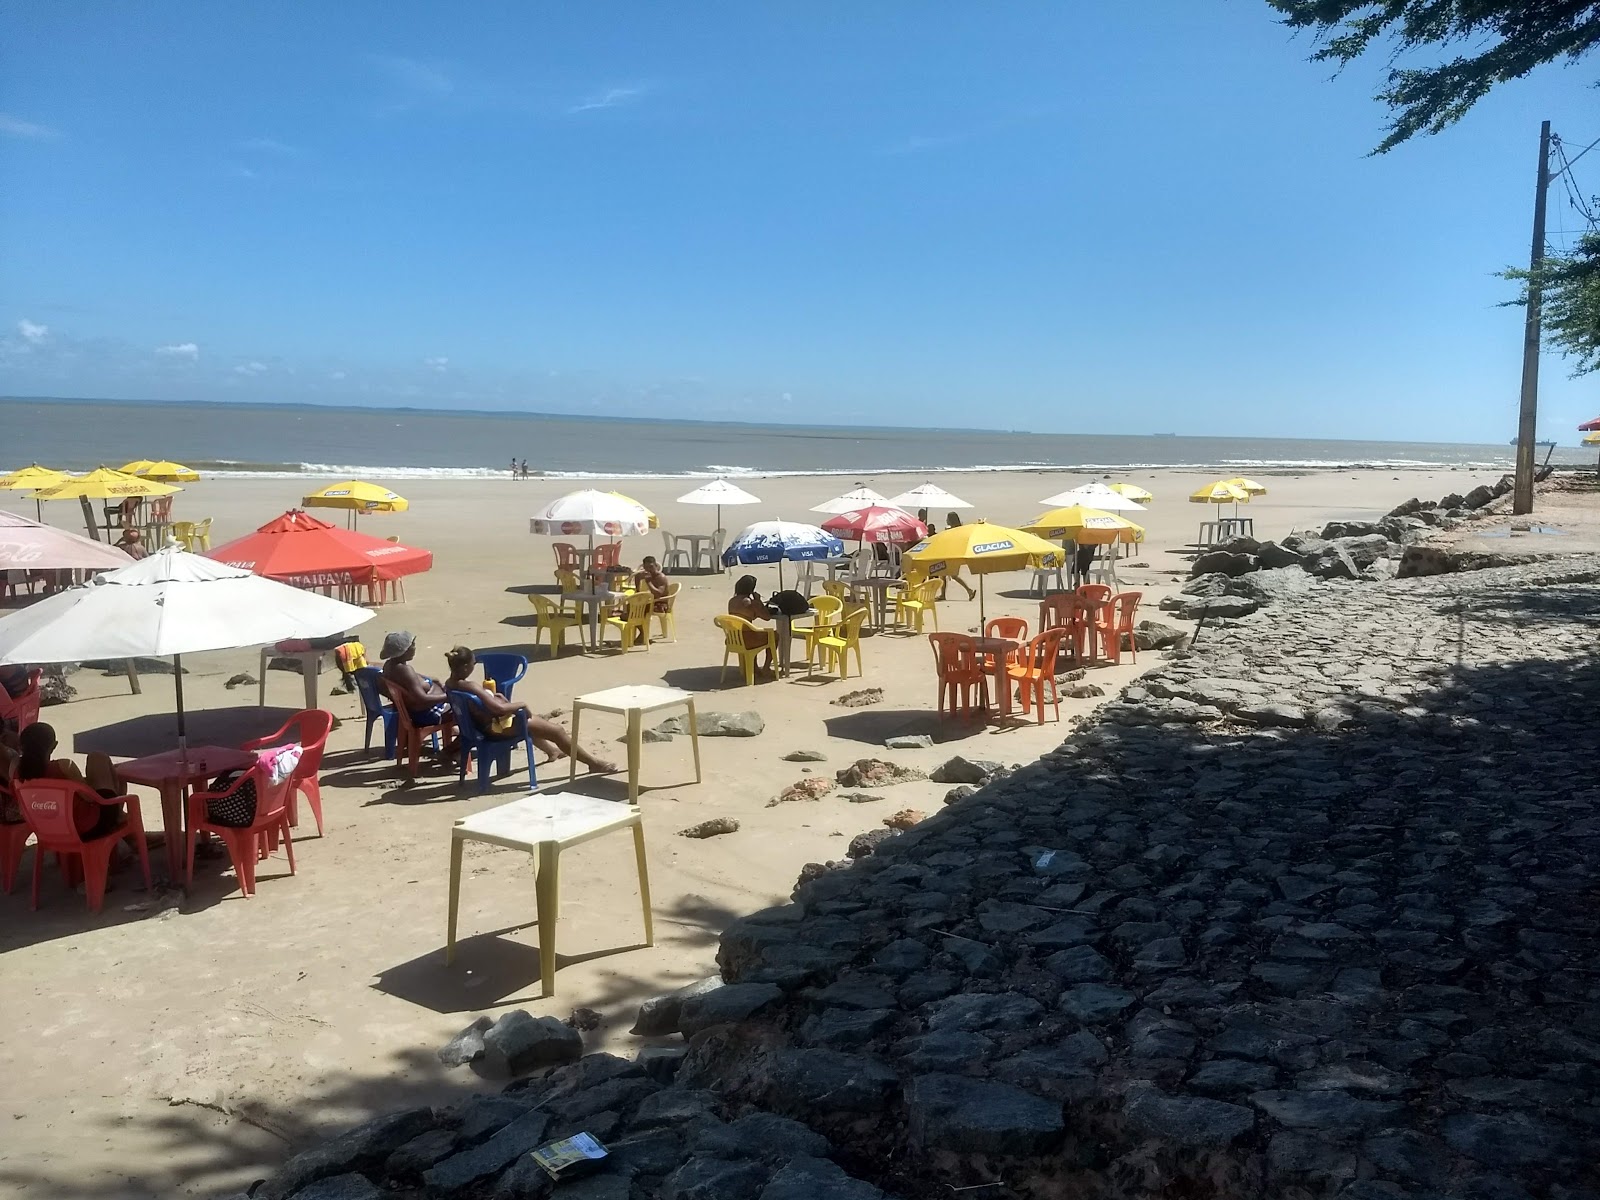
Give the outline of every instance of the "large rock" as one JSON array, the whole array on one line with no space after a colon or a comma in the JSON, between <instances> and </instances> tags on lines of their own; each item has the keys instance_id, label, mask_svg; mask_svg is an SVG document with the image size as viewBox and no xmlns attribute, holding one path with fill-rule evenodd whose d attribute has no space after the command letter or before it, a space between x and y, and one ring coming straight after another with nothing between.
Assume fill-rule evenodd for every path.
<instances>
[{"instance_id":1,"label":"large rock","mask_svg":"<svg viewBox=\"0 0 1600 1200\"><path fill-rule=\"evenodd\" d=\"M1133 634L1135 648L1139 650L1152 650L1173 647L1181 647L1187 644L1189 636L1185 631L1161 622L1143 619L1135 628Z\"/></svg>"},{"instance_id":2,"label":"large rock","mask_svg":"<svg viewBox=\"0 0 1600 1200\"><path fill-rule=\"evenodd\" d=\"M1333 544L1339 548L1359 569L1367 568L1380 559L1389 557L1392 548L1388 537L1380 531L1369 535L1348 537L1335 539Z\"/></svg>"},{"instance_id":3,"label":"large rock","mask_svg":"<svg viewBox=\"0 0 1600 1200\"><path fill-rule=\"evenodd\" d=\"M416 1108L375 1118L329 1141L293 1157L256 1191L256 1195L264 1200L282 1200L319 1180L377 1166L401 1146L435 1126L435 1119L431 1108Z\"/></svg>"},{"instance_id":4,"label":"large rock","mask_svg":"<svg viewBox=\"0 0 1600 1200\"><path fill-rule=\"evenodd\" d=\"M923 1149L985 1154L1027 1155L1041 1153L1064 1131L1061 1105L1006 1084L947 1074L930 1074L914 1078L905 1090L909 1140Z\"/></svg>"},{"instance_id":5,"label":"large rock","mask_svg":"<svg viewBox=\"0 0 1600 1200\"><path fill-rule=\"evenodd\" d=\"M1460 501L1459 506L1471 510L1481 509L1490 503L1497 496L1490 486L1480 485L1469 492Z\"/></svg>"},{"instance_id":6,"label":"large rock","mask_svg":"<svg viewBox=\"0 0 1600 1200\"><path fill-rule=\"evenodd\" d=\"M1349 538L1360 538L1382 533L1380 523L1365 521L1337 521L1328 523L1322 530L1321 537L1325 540L1331 541Z\"/></svg>"},{"instance_id":7,"label":"large rock","mask_svg":"<svg viewBox=\"0 0 1600 1200\"><path fill-rule=\"evenodd\" d=\"M1221 550L1215 550L1201 554L1191 566L1191 576L1196 577L1209 574L1220 574L1232 577L1242 575L1258 568L1258 560L1252 555Z\"/></svg>"},{"instance_id":8,"label":"large rock","mask_svg":"<svg viewBox=\"0 0 1600 1200\"><path fill-rule=\"evenodd\" d=\"M721 976L712 976L694 982L668 993L651 997L641 1003L635 1024L629 1032L637 1036L664 1036L680 1032L680 1018L683 1006L688 1000L724 986Z\"/></svg>"},{"instance_id":9,"label":"large rock","mask_svg":"<svg viewBox=\"0 0 1600 1200\"><path fill-rule=\"evenodd\" d=\"M703 737L752 737L764 732L765 724L761 715L754 711L733 712L703 711L696 714L696 732ZM686 733L688 729L688 720L686 715L670 718L653 727L657 734L673 735Z\"/></svg>"},{"instance_id":10,"label":"large rock","mask_svg":"<svg viewBox=\"0 0 1600 1200\"><path fill-rule=\"evenodd\" d=\"M767 983L736 983L704 991L685 999L681 1007L679 1026L685 1037L690 1037L704 1029L744 1020L782 998L783 993L777 986Z\"/></svg>"},{"instance_id":11,"label":"large rock","mask_svg":"<svg viewBox=\"0 0 1600 1200\"><path fill-rule=\"evenodd\" d=\"M769 1170L760 1164L746 1161L734 1162L708 1157L693 1157L686 1162L664 1180L660 1194L664 1200L756 1200L769 1177Z\"/></svg>"},{"instance_id":12,"label":"large rock","mask_svg":"<svg viewBox=\"0 0 1600 1200\"><path fill-rule=\"evenodd\" d=\"M436 1055L445 1066L462 1066L477 1060L483 1055L485 1047L484 1034L494 1023L494 1019L487 1016L480 1016L448 1042Z\"/></svg>"},{"instance_id":13,"label":"large rock","mask_svg":"<svg viewBox=\"0 0 1600 1200\"><path fill-rule=\"evenodd\" d=\"M484 1033L483 1067L486 1073L499 1078L514 1078L542 1067L578 1059L583 1055L582 1037L577 1031L553 1016L534 1018L524 1010L514 1010L505 1014Z\"/></svg>"},{"instance_id":14,"label":"large rock","mask_svg":"<svg viewBox=\"0 0 1600 1200\"><path fill-rule=\"evenodd\" d=\"M851 1177L834 1163L818 1157L802 1156L793 1159L775 1174L760 1194L758 1200L883 1200L884 1194L876 1187Z\"/></svg>"},{"instance_id":15,"label":"large rock","mask_svg":"<svg viewBox=\"0 0 1600 1200\"><path fill-rule=\"evenodd\" d=\"M971 760L956 755L939 766L928 777L934 782L948 784L964 784L981 785L986 783L997 774L1006 770L1001 762L989 760Z\"/></svg>"},{"instance_id":16,"label":"large rock","mask_svg":"<svg viewBox=\"0 0 1600 1200\"><path fill-rule=\"evenodd\" d=\"M1221 1101L1191 1096L1169 1096L1150 1086L1139 1086L1129 1092L1124 1105L1124 1112L1135 1125L1151 1136L1187 1146L1218 1147L1227 1145L1251 1131L1255 1124L1255 1115L1249 1108Z\"/></svg>"},{"instance_id":17,"label":"large rock","mask_svg":"<svg viewBox=\"0 0 1600 1200\"><path fill-rule=\"evenodd\" d=\"M550 1121L550 1114L534 1109L514 1120L482 1144L439 1161L423 1173L423 1181L435 1192L454 1192L500 1171L541 1144Z\"/></svg>"},{"instance_id":18,"label":"large rock","mask_svg":"<svg viewBox=\"0 0 1600 1200\"><path fill-rule=\"evenodd\" d=\"M928 775L919 769L896 764L887 760L864 758L837 772L836 777L838 784L851 788L873 788L926 779Z\"/></svg>"},{"instance_id":19,"label":"large rock","mask_svg":"<svg viewBox=\"0 0 1600 1200\"><path fill-rule=\"evenodd\" d=\"M768 1104L775 1109L802 1112L880 1112L899 1081L894 1072L878 1059L825 1049L782 1049L774 1055L766 1070L766 1096Z\"/></svg>"},{"instance_id":20,"label":"large rock","mask_svg":"<svg viewBox=\"0 0 1600 1200\"><path fill-rule=\"evenodd\" d=\"M1257 559L1263 569L1270 569L1292 567L1299 567L1303 560L1302 555L1274 542L1269 541L1262 544L1257 553Z\"/></svg>"}]
</instances>

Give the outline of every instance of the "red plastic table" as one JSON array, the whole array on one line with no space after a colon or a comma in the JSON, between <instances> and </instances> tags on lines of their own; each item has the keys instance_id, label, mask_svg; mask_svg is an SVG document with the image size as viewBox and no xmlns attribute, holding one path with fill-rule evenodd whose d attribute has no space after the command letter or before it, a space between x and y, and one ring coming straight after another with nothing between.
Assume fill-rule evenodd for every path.
<instances>
[{"instance_id":1,"label":"red plastic table","mask_svg":"<svg viewBox=\"0 0 1600 1200\"><path fill-rule=\"evenodd\" d=\"M1006 716L1010 714L1012 707L1011 687L1009 678L1006 673L1007 656L1018 648L1019 643L1012 639L996 637L976 637L973 641L978 651L988 656L992 663L991 673L994 679L999 715Z\"/></svg>"},{"instance_id":2,"label":"red plastic table","mask_svg":"<svg viewBox=\"0 0 1600 1200\"><path fill-rule=\"evenodd\" d=\"M188 785L196 781L203 782L216 775L250 767L258 761L255 754L228 747L203 745L188 747L186 751L173 750L117 764L114 769L117 779L123 783L150 787L158 790L161 799L170 881L181 879L181 847L184 829L184 795Z\"/></svg>"}]
</instances>

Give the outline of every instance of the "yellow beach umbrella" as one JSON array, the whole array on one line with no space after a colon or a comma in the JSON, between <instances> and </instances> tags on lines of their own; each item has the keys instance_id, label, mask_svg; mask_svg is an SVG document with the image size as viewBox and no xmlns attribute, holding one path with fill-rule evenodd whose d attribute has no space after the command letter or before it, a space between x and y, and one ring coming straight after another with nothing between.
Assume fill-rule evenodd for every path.
<instances>
[{"instance_id":1,"label":"yellow beach umbrella","mask_svg":"<svg viewBox=\"0 0 1600 1200\"><path fill-rule=\"evenodd\" d=\"M132 474L142 478L172 483L198 482L201 477L199 472L182 464L167 460L136 460L123 466L120 470L126 474Z\"/></svg>"},{"instance_id":2,"label":"yellow beach umbrella","mask_svg":"<svg viewBox=\"0 0 1600 1200\"><path fill-rule=\"evenodd\" d=\"M350 480L327 486L301 498L303 508L322 507L343 509L349 513L348 524L353 527L359 515L363 513L395 512L406 511L409 507L408 501L394 492L379 485L357 480Z\"/></svg>"},{"instance_id":3,"label":"yellow beach umbrella","mask_svg":"<svg viewBox=\"0 0 1600 1200\"><path fill-rule=\"evenodd\" d=\"M168 495L183 489L172 485L119 472L103 465L83 475L68 477L53 485L34 491L34 499L45 501L69 499L80 499L85 520L91 536L98 537L96 521L89 500L94 499L122 499Z\"/></svg>"},{"instance_id":4,"label":"yellow beach umbrella","mask_svg":"<svg viewBox=\"0 0 1600 1200\"><path fill-rule=\"evenodd\" d=\"M1207 485L1190 494L1189 499L1190 503L1206 503L1220 505L1230 503L1249 503L1251 493L1229 481L1218 481Z\"/></svg>"},{"instance_id":5,"label":"yellow beach umbrella","mask_svg":"<svg viewBox=\"0 0 1600 1200\"><path fill-rule=\"evenodd\" d=\"M1142 504L1151 502L1156 497L1150 492L1137 485L1119 482L1108 485L1110 490L1128 499Z\"/></svg>"},{"instance_id":6,"label":"yellow beach umbrella","mask_svg":"<svg viewBox=\"0 0 1600 1200\"><path fill-rule=\"evenodd\" d=\"M1592 432L1585 435L1581 441L1582 445L1600 445L1600 432ZM3 481L0 481L0 486L6 486Z\"/></svg>"},{"instance_id":7,"label":"yellow beach umbrella","mask_svg":"<svg viewBox=\"0 0 1600 1200\"><path fill-rule=\"evenodd\" d=\"M1063 565L1064 551L1030 532L980 521L945 529L904 552L902 563L909 579L913 573L924 578L947 574L953 568L966 570L980 577L980 622L985 619L983 583L982 576L992 572L1012 571L1033 567Z\"/></svg>"},{"instance_id":8,"label":"yellow beach umbrella","mask_svg":"<svg viewBox=\"0 0 1600 1200\"><path fill-rule=\"evenodd\" d=\"M648 528L654 530L659 528L659 520L657 514L633 498L618 491L612 491L608 494L635 506L642 510L648 518Z\"/></svg>"},{"instance_id":9,"label":"yellow beach umbrella","mask_svg":"<svg viewBox=\"0 0 1600 1200\"><path fill-rule=\"evenodd\" d=\"M1068 539L1080 544L1134 543L1143 541L1145 531L1142 527L1116 514L1081 506L1071 506L1046 512L1021 529L1046 539Z\"/></svg>"},{"instance_id":10,"label":"yellow beach umbrella","mask_svg":"<svg viewBox=\"0 0 1600 1200\"><path fill-rule=\"evenodd\" d=\"M32 491L53 485L69 478L68 473L44 467L34 463L16 470L0 478L0 490L25 490ZM42 521L42 509L36 496L36 514Z\"/></svg>"},{"instance_id":11,"label":"yellow beach umbrella","mask_svg":"<svg viewBox=\"0 0 1600 1200\"><path fill-rule=\"evenodd\" d=\"M1222 481L1253 496L1267 494L1268 489L1265 485L1244 477L1235 477Z\"/></svg>"}]
</instances>

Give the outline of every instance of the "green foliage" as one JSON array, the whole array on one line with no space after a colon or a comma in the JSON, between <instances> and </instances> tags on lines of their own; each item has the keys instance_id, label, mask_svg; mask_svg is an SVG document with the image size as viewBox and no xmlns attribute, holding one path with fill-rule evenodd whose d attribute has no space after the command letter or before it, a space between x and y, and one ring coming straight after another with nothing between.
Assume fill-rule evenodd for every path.
<instances>
[{"instance_id":1,"label":"green foliage","mask_svg":"<svg viewBox=\"0 0 1600 1200\"><path fill-rule=\"evenodd\" d=\"M1600 370L1600 233L1589 233L1580 240L1570 256L1547 257L1538 272L1513 268L1501 273L1503 277L1521 281L1523 289L1519 298L1506 304L1527 304L1528 286L1536 277L1542 288L1542 326L1546 345L1575 360L1573 375L1577 376Z\"/></svg>"},{"instance_id":2,"label":"green foliage","mask_svg":"<svg viewBox=\"0 0 1600 1200\"><path fill-rule=\"evenodd\" d=\"M1536 68L1559 59L1576 60L1600 43L1600 0L1267 0L1291 28L1314 30L1320 44L1312 60L1347 65L1382 41L1390 45L1395 58L1414 52L1466 44L1469 52L1432 67L1391 67L1379 97L1395 114L1378 152L1386 152L1420 132L1436 133L1458 120L1497 84L1523 77Z\"/></svg>"}]
</instances>

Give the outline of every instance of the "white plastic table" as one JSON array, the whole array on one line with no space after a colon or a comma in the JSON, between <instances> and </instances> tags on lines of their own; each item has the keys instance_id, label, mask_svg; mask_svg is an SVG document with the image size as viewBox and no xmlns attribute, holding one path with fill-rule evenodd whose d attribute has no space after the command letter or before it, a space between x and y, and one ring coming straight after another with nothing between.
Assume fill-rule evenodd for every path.
<instances>
[{"instance_id":1,"label":"white plastic table","mask_svg":"<svg viewBox=\"0 0 1600 1200\"><path fill-rule=\"evenodd\" d=\"M874 619L874 627L881 630L887 626L887 594L893 587L902 586L903 581L897 578L886 576L870 576L863 578L856 578L849 581L852 598L861 599L864 592L871 592L870 602L872 606Z\"/></svg>"},{"instance_id":2,"label":"white plastic table","mask_svg":"<svg viewBox=\"0 0 1600 1200\"><path fill-rule=\"evenodd\" d=\"M574 746L569 765L569 780L576 778L580 715L584 709L623 715L627 717L628 795L629 803L636 803L639 792L639 772L642 749L642 723L644 714L681 706L686 709L697 783L701 783L702 777L694 697L679 689L657 685L626 685L575 697L573 703L571 739Z\"/></svg>"},{"instance_id":3,"label":"white plastic table","mask_svg":"<svg viewBox=\"0 0 1600 1200\"><path fill-rule=\"evenodd\" d=\"M688 533L674 535L675 543L688 543L687 553L690 561L692 571L699 571L703 544L706 548L705 553L712 568L718 567L714 557L714 535L709 533Z\"/></svg>"},{"instance_id":4,"label":"white plastic table","mask_svg":"<svg viewBox=\"0 0 1600 1200\"><path fill-rule=\"evenodd\" d=\"M599 627L602 610L618 604L626 598L626 593L599 590L564 592L561 597L563 604L569 601L580 607L587 607L587 622L589 633L589 649L597 649L599 644Z\"/></svg>"},{"instance_id":5,"label":"white plastic table","mask_svg":"<svg viewBox=\"0 0 1600 1200\"><path fill-rule=\"evenodd\" d=\"M275 657L299 660L304 687L305 707L312 710L318 707L318 677L321 671L324 655L332 652L324 650L312 650L296 652L281 651L272 646L263 646L260 652L258 683L258 707L265 707L265 692L269 661Z\"/></svg>"},{"instance_id":6,"label":"white plastic table","mask_svg":"<svg viewBox=\"0 0 1600 1200\"><path fill-rule=\"evenodd\" d=\"M854 570L855 560L847 555L833 558L805 560L802 565L802 571L799 581L799 588L809 597L811 588L817 583L817 568L826 568L828 581L834 581L841 572L850 572Z\"/></svg>"},{"instance_id":7,"label":"white plastic table","mask_svg":"<svg viewBox=\"0 0 1600 1200\"><path fill-rule=\"evenodd\" d=\"M653 945L653 925L642 815L638 807L579 795L559 794L526 797L458 820L452 828L447 931L446 966L454 961L463 850L465 842L474 841L528 852L534 858L536 903L543 996L553 996L556 955L556 927L559 911L559 855L564 849L621 829L631 829L633 833L646 946Z\"/></svg>"}]
</instances>

